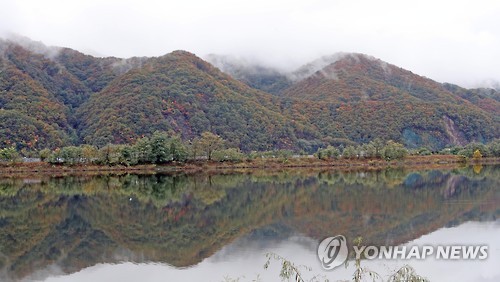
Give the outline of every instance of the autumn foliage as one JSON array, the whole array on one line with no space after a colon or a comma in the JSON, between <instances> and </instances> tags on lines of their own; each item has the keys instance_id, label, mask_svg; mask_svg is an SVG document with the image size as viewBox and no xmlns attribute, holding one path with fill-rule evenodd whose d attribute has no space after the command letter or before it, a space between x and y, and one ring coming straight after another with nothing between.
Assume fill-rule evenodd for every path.
<instances>
[{"instance_id":1,"label":"autumn foliage","mask_svg":"<svg viewBox=\"0 0 500 282\"><path fill-rule=\"evenodd\" d=\"M379 138L384 141L393 140L409 148L426 147L436 152L448 145L464 145L469 142L485 143L500 137L498 91L465 90L457 86L438 83L368 56L357 54L347 55L302 80L292 81L276 72L262 70L246 76L240 68L240 82L189 52L177 51L157 58L97 58L69 49L56 49L45 47L40 51L8 41L0 42L0 148L14 147L18 150L36 151L86 144L102 148L110 144L133 144L142 138L152 136L155 131L163 131L179 137L183 142L191 142L207 130L225 139L229 148L237 148L244 152L257 151L288 150L311 153L328 146L356 146ZM272 94L252 88L243 82L262 89L269 89Z\"/></svg>"}]
</instances>

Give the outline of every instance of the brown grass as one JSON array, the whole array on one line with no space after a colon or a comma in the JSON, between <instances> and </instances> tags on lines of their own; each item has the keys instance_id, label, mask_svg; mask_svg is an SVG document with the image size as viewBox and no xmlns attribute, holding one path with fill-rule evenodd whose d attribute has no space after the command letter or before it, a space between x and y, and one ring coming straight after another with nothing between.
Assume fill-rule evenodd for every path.
<instances>
[{"instance_id":1,"label":"brown grass","mask_svg":"<svg viewBox=\"0 0 500 282\"><path fill-rule=\"evenodd\" d=\"M206 172L210 172L230 170L238 171L243 170L266 169L315 168L325 169L344 170L348 171L355 170L378 170L390 167L399 167L419 169L438 169L455 168L469 164L496 164L500 163L500 158L484 158L477 160L472 159L468 161L461 157L452 155L433 155L429 156L409 156L401 160L387 161L380 159L340 159L322 160L315 158L291 158L287 159L279 158L272 158L249 160L238 162L214 162L202 161L183 163L159 165L115 166L81 165L70 166L62 165L54 165L43 162L33 163L28 163L0 164L0 176L16 174L40 174L63 175L90 174L114 174L133 173L150 174L159 172L166 173L194 173L202 171Z\"/></svg>"}]
</instances>

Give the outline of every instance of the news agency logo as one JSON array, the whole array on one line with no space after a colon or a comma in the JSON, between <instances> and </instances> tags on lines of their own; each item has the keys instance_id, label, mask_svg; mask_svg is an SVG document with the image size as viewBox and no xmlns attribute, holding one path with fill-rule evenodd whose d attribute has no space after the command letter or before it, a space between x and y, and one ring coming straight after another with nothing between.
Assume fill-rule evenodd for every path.
<instances>
[{"instance_id":1,"label":"news agency logo","mask_svg":"<svg viewBox=\"0 0 500 282\"><path fill-rule=\"evenodd\" d=\"M352 246L356 259L362 259L371 260L375 259L396 260L410 260L414 259L421 260L431 257L437 260L484 260L488 258L488 245L450 245L428 246L430 245L418 246ZM348 259L349 251L346 238L342 235L338 235L333 237L329 237L325 239L319 244L317 252L322 267L326 270L331 270L343 264Z\"/></svg>"},{"instance_id":2,"label":"news agency logo","mask_svg":"<svg viewBox=\"0 0 500 282\"><path fill-rule=\"evenodd\" d=\"M483 245L479 246L451 245L453 246L415 246L388 246L390 247L382 246L353 246L356 258L357 259L362 258L370 260L374 259L413 260L411 259L422 260L431 257L435 258L437 260L483 260L488 258L488 246Z\"/></svg>"},{"instance_id":3,"label":"news agency logo","mask_svg":"<svg viewBox=\"0 0 500 282\"><path fill-rule=\"evenodd\" d=\"M318 248L318 256L321 262L322 267L326 270L330 270L343 264L347 260L348 254L348 249L347 242L346 238L342 235L338 235L333 237L329 237L323 240L320 244Z\"/></svg>"}]
</instances>

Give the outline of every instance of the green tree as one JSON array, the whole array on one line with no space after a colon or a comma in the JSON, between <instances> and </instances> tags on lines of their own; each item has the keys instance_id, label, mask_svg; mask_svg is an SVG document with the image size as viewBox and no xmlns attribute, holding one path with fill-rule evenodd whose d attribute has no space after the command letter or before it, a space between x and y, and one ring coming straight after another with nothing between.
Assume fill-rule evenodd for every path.
<instances>
[{"instance_id":1,"label":"green tree","mask_svg":"<svg viewBox=\"0 0 500 282\"><path fill-rule=\"evenodd\" d=\"M62 163L62 158L61 160L60 153L61 149L57 148L52 152L46 160L49 163L54 164L58 164Z\"/></svg>"},{"instance_id":2,"label":"green tree","mask_svg":"<svg viewBox=\"0 0 500 282\"><path fill-rule=\"evenodd\" d=\"M152 149L151 144L149 138L145 137L144 137L136 141L133 147L134 147L134 152L137 156L136 155L137 161L137 163L143 164L146 163L151 163L153 158L152 155Z\"/></svg>"},{"instance_id":3,"label":"green tree","mask_svg":"<svg viewBox=\"0 0 500 282\"><path fill-rule=\"evenodd\" d=\"M123 160L121 150L122 149L120 145L108 144L99 150L99 157L97 162L101 164L113 166L122 163Z\"/></svg>"},{"instance_id":4,"label":"green tree","mask_svg":"<svg viewBox=\"0 0 500 282\"><path fill-rule=\"evenodd\" d=\"M60 159L61 157L63 163L66 164L73 165L81 162L82 156L82 150L80 147L72 146L66 146L68 147L63 147L60 151Z\"/></svg>"},{"instance_id":5,"label":"green tree","mask_svg":"<svg viewBox=\"0 0 500 282\"><path fill-rule=\"evenodd\" d=\"M19 160L20 158L20 156L15 147L9 147L0 150L0 161L13 162L15 162Z\"/></svg>"},{"instance_id":6,"label":"green tree","mask_svg":"<svg viewBox=\"0 0 500 282\"><path fill-rule=\"evenodd\" d=\"M151 148L151 157L150 161L157 164L172 161L172 157L171 153L170 142L168 135L164 132L156 131L153 135L150 142Z\"/></svg>"},{"instance_id":7,"label":"green tree","mask_svg":"<svg viewBox=\"0 0 500 282\"><path fill-rule=\"evenodd\" d=\"M422 148L418 149L417 153L419 153L417 154L423 156L427 155L431 155L432 153L429 149L425 147L420 147Z\"/></svg>"},{"instance_id":8,"label":"green tree","mask_svg":"<svg viewBox=\"0 0 500 282\"><path fill-rule=\"evenodd\" d=\"M242 161L245 157L245 154L242 153L239 148L231 148L227 149L217 150L213 152L213 159L216 161L224 162L222 161L238 162Z\"/></svg>"},{"instance_id":9,"label":"green tree","mask_svg":"<svg viewBox=\"0 0 500 282\"><path fill-rule=\"evenodd\" d=\"M377 157L377 154L375 146L371 143L367 144L363 144L359 150L360 152L360 156L362 156L366 158L373 158Z\"/></svg>"},{"instance_id":10,"label":"green tree","mask_svg":"<svg viewBox=\"0 0 500 282\"><path fill-rule=\"evenodd\" d=\"M52 152L51 151L50 149L44 149L39 152L39 157L41 161L47 161L47 160L50 156Z\"/></svg>"},{"instance_id":11,"label":"green tree","mask_svg":"<svg viewBox=\"0 0 500 282\"><path fill-rule=\"evenodd\" d=\"M351 145L348 145L343 151L343 155L342 153L343 158L352 159L357 157L357 152L355 147Z\"/></svg>"},{"instance_id":12,"label":"green tree","mask_svg":"<svg viewBox=\"0 0 500 282\"><path fill-rule=\"evenodd\" d=\"M391 140L389 141L388 141L383 149L383 155L386 160L390 160L401 159L405 157L408 153L408 152L405 147L401 144Z\"/></svg>"},{"instance_id":13,"label":"green tree","mask_svg":"<svg viewBox=\"0 0 500 282\"><path fill-rule=\"evenodd\" d=\"M173 161L183 162L187 160L188 155L188 151L186 147L182 141L179 137L175 137L170 140L170 154Z\"/></svg>"},{"instance_id":14,"label":"green tree","mask_svg":"<svg viewBox=\"0 0 500 282\"><path fill-rule=\"evenodd\" d=\"M317 153L317 157L320 159L325 159L336 158L340 155L340 151L336 148L330 145L327 148L323 149L318 149Z\"/></svg>"},{"instance_id":15,"label":"green tree","mask_svg":"<svg viewBox=\"0 0 500 282\"><path fill-rule=\"evenodd\" d=\"M138 155L135 146L128 145L124 145L121 149L121 163L128 166L132 165L136 165L138 162Z\"/></svg>"},{"instance_id":16,"label":"green tree","mask_svg":"<svg viewBox=\"0 0 500 282\"><path fill-rule=\"evenodd\" d=\"M212 153L216 150L223 148L224 142L224 141L221 137L210 132L203 132L199 141L201 149L206 153L206 156L208 160L212 160Z\"/></svg>"},{"instance_id":17,"label":"green tree","mask_svg":"<svg viewBox=\"0 0 500 282\"><path fill-rule=\"evenodd\" d=\"M488 144L488 149L492 157L500 157L500 139L496 139Z\"/></svg>"},{"instance_id":18,"label":"green tree","mask_svg":"<svg viewBox=\"0 0 500 282\"><path fill-rule=\"evenodd\" d=\"M81 153L82 161L86 163L92 163L96 162L99 157L99 151L95 146L89 145L82 145L81 148Z\"/></svg>"},{"instance_id":19,"label":"green tree","mask_svg":"<svg viewBox=\"0 0 500 282\"><path fill-rule=\"evenodd\" d=\"M195 139L188 143L188 153L189 157L193 160L196 160L201 152L202 151L202 147L201 143L200 138L195 138Z\"/></svg>"},{"instance_id":20,"label":"green tree","mask_svg":"<svg viewBox=\"0 0 500 282\"><path fill-rule=\"evenodd\" d=\"M380 138L376 138L369 143L369 144L373 146L375 150L375 155L373 156L379 158L382 157L382 151L384 147L384 143Z\"/></svg>"}]
</instances>

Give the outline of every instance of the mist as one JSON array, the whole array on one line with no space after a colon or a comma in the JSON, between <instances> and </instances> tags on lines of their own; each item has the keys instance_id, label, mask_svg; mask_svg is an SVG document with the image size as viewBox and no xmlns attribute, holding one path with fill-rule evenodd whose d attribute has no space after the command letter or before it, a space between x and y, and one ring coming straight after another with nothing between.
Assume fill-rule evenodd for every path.
<instances>
[{"instance_id":1,"label":"mist","mask_svg":"<svg viewBox=\"0 0 500 282\"><path fill-rule=\"evenodd\" d=\"M196 0L172 1L147 0L139 1L63 1L59 0L37 1L33 0L21 1L4 0L0 12L0 35L10 33L20 34L50 46L68 47L88 54L102 56L114 56L122 58L149 56L160 56L175 50L187 50L203 58L210 54L230 55L285 71L294 70L323 56L330 56L339 52L350 52L367 54L440 82L448 82L467 87L486 85L496 85L500 79L498 64L500 60L500 2L491 0L427 1L412 2L391 0L371 1L367 0L349 1L268 1L260 0L244 2L223 0L207 1Z\"/></svg>"}]
</instances>

